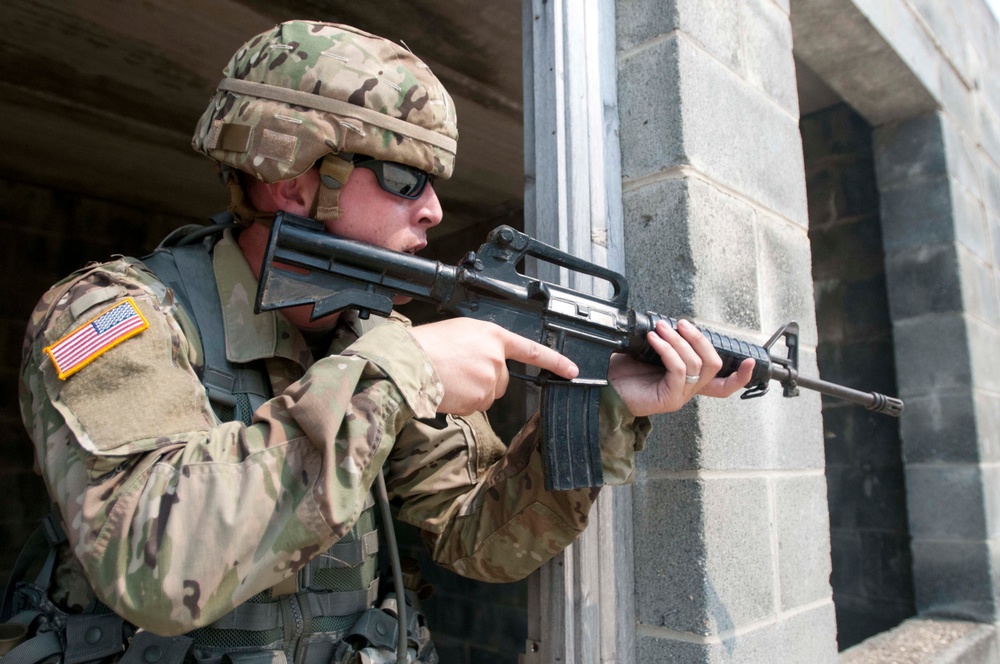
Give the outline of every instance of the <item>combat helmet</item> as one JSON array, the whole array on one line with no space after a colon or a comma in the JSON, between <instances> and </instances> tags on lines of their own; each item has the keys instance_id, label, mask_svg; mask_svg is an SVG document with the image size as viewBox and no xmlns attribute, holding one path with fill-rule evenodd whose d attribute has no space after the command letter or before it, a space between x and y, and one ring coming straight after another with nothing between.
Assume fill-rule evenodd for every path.
<instances>
[{"instance_id":1,"label":"combat helmet","mask_svg":"<svg viewBox=\"0 0 1000 664\"><path fill-rule=\"evenodd\" d=\"M288 21L256 36L239 49L223 71L224 76L196 128L192 147L221 164L233 197L231 208L244 224L260 216L245 201L237 172L267 183L294 178L320 162L322 181L315 217L322 219L338 217L338 192L353 168L349 155L359 154L412 166L444 179L453 172L457 141L457 123L454 105L447 91L430 69L407 49L385 39L345 25L308 21Z\"/></svg>"}]
</instances>

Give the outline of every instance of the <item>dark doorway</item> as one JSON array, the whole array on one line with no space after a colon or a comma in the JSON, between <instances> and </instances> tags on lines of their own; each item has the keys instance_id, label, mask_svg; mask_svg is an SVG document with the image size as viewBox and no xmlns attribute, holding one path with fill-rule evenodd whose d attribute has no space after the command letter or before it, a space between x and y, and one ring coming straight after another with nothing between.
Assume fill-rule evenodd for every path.
<instances>
[{"instance_id":1,"label":"dark doorway","mask_svg":"<svg viewBox=\"0 0 1000 664\"><path fill-rule=\"evenodd\" d=\"M824 379L848 385L864 385L886 394L897 394L892 332L887 299L877 185L872 147L872 128L846 104L839 103L803 115L800 123L806 167L814 284L819 337L818 354L819 371ZM915 614L905 490L898 421L824 398L823 409L833 572L831 578L836 611L839 648L843 650Z\"/></svg>"}]
</instances>

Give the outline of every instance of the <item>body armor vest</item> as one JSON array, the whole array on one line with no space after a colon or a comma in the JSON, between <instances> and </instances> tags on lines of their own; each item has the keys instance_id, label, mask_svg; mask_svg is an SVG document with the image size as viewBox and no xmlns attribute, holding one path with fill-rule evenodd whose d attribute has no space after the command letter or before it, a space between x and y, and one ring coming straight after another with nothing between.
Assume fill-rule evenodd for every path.
<instances>
[{"instance_id":1,"label":"body armor vest","mask_svg":"<svg viewBox=\"0 0 1000 664\"><path fill-rule=\"evenodd\" d=\"M281 585L263 591L212 624L187 634L194 641L188 657L199 663L212 664L222 661L263 661L326 662L333 661L337 647L365 611L374 606L378 595L378 535L373 497L370 493L361 516L346 536ZM248 364L233 363L226 358L222 311L212 265L211 248L221 229L204 238L183 229L167 237L154 253L141 260L170 288L196 325L202 342L204 362L201 378L219 421L241 421L249 426L253 411L272 395L263 360Z\"/></svg>"},{"instance_id":2,"label":"body armor vest","mask_svg":"<svg viewBox=\"0 0 1000 664\"><path fill-rule=\"evenodd\" d=\"M22 636L3 659L5 664L94 664L118 657L120 664L240 663L253 664L348 664L390 662L396 645L395 594L388 593L379 607L379 541L375 502L370 492L358 521L343 538L280 585L261 592L211 624L180 637L169 638L138 631L99 602L82 614L67 615L50 602L46 594L58 546L65 542L57 511L47 516L21 552L3 598L0 628L19 628ZM218 224L212 227L185 227L169 235L153 254L141 259L175 294L199 330L205 360L201 378L219 421L241 421L249 425L252 413L272 395L264 361L247 364L232 363L226 358L221 306L213 273L211 251L220 232L233 224ZM417 605L416 594L406 590L409 661L436 664L439 660ZM35 560L44 560L35 584L21 581ZM5 634L0 630L0 647Z\"/></svg>"}]
</instances>

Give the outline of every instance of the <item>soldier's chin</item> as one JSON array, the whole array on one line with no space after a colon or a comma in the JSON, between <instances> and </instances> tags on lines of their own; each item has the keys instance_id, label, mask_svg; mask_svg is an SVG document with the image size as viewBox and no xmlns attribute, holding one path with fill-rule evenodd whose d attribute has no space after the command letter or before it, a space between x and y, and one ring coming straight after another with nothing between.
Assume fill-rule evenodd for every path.
<instances>
[{"instance_id":1,"label":"soldier's chin","mask_svg":"<svg viewBox=\"0 0 1000 664\"><path fill-rule=\"evenodd\" d=\"M412 299L411 297L402 295L395 295L393 301L394 305L401 305L409 303Z\"/></svg>"}]
</instances>

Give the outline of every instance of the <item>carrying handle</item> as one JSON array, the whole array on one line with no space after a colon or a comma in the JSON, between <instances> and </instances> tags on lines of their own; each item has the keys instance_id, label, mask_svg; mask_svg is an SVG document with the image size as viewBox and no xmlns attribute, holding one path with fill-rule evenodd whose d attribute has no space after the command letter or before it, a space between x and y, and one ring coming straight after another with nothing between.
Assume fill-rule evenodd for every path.
<instances>
[{"instance_id":1,"label":"carrying handle","mask_svg":"<svg viewBox=\"0 0 1000 664\"><path fill-rule=\"evenodd\" d=\"M614 292L609 302L620 307L627 307L630 286L624 276L614 271L579 258L529 236L507 225L502 225L489 232L487 243L480 248L478 255L479 260L492 258L513 266L520 262L526 255L566 269L603 280L611 284Z\"/></svg>"}]
</instances>

